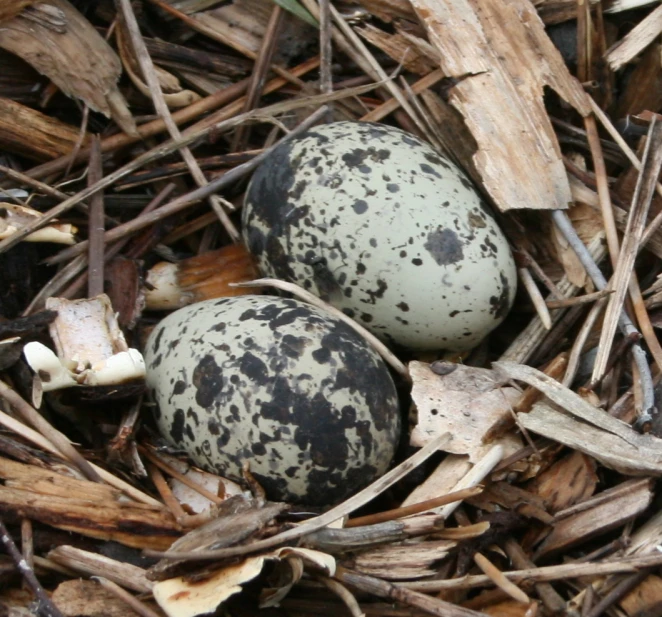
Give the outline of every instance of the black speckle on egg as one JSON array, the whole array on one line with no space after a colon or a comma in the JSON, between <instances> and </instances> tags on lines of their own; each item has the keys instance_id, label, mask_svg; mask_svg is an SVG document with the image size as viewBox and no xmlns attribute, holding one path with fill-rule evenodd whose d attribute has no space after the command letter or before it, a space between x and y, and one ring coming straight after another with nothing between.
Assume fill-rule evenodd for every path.
<instances>
[{"instance_id":1,"label":"black speckle on egg","mask_svg":"<svg viewBox=\"0 0 662 617\"><path fill-rule=\"evenodd\" d=\"M163 328L159 328L152 344L152 353L157 353L159 349L162 337L163 337L164 332Z\"/></svg>"},{"instance_id":2,"label":"black speckle on egg","mask_svg":"<svg viewBox=\"0 0 662 617\"><path fill-rule=\"evenodd\" d=\"M497 296L493 296L490 298L491 312L495 319L500 320L504 318L510 307L510 287L508 278L501 272L499 275L501 286L501 293Z\"/></svg>"}]
</instances>

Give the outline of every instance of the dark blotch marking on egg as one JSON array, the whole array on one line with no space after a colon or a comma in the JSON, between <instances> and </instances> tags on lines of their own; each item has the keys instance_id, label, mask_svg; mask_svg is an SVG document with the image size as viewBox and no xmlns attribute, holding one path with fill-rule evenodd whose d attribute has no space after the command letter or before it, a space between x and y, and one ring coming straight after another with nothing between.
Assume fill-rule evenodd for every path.
<instances>
[{"instance_id":1,"label":"dark blotch marking on egg","mask_svg":"<svg viewBox=\"0 0 662 617\"><path fill-rule=\"evenodd\" d=\"M359 214L364 214L368 209L368 205L366 201L361 199L357 200L356 200L354 204L352 204L352 207L355 213L361 215Z\"/></svg>"},{"instance_id":2,"label":"dark blotch marking on egg","mask_svg":"<svg viewBox=\"0 0 662 617\"><path fill-rule=\"evenodd\" d=\"M156 354L158 352L162 338L164 334L164 328L160 328L152 346L152 353Z\"/></svg>"},{"instance_id":3,"label":"dark blotch marking on egg","mask_svg":"<svg viewBox=\"0 0 662 617\"><path fill-rule=\"evenodd\" d=\"M396 305L400 310L404 312L408 312L410 309L409 305L406 302L402 301Z\"/></svg>"},{"instance_id":4,"label":"dark blotch marking on egg","mask_svg":"<svg viewBox=\"0 0 662 617\"><path fill-rule=\"evenodd\" d=\"M251 446L252 453L258 456L264 456L267 452L266 448L264 444L257 442L259 443L253 443Z\"/></svg>"},{"instance_id":5,"label":"dark blotch marking on egg","mask_svg":"<svg viewBox=\"0 0 662 617\"><path fill-rule=\"evenodd\" d=\"M183 409L178 408L174 411L172 423L170 427L170 436L172 440L176 443L180 443L183 439L184 432L185 426L185 413Z\"/></svg>"},{"instance_id":6,"label":"dark blotch marking on egg","mask_svg":"<svg viewBox=\"0 0 662 617\"><path fill-rule=\"evenodd\" d=\"M487 224L485 218L484 214L477 214L471 211L468 216L468 220L470 228L485 228Z\"/></svg>"},{"instance_id":7,"label":"dark blotch marking on egg","mask_svg":"<svg viewBox=\"0 0 662 617\"><path fill-rule=\"evenodd\" d=\"M460 174L459 178L462 184L466 189L471 191L475 190L471 183L465 178L461 175Z\"/></svg>"},{"instance_id":8,"label":"dark blotch marking on egg","mask_svg":"<svg viewBox=\"0 0 662 617\"><path fill-rule=\"evenodd\" d=\"M186 413L186 418L192 420L196 427L199 426L200 422L198 415L191 407L189 407Z\"/></svg>"},{"instance_id":9,"label":"dark blotch marking on egg","mask_svg":"<svg viewBox=\"0 0 662 617\"><path fill-rule=\"evenodd\" d=\"M436 230L428 234L428 237L424 247L431 255L437 264L441 266L446 265L450 265L456 263L464 258L462 247L462 243L455 231L441 227Z\"/></svg>"},{"instance_id":10,"label":"dark blotch marking on egg","mask_svg":"<svg viewBox=\"0 0 662 617\"><path fill-rule=\"evenodd\" d=\"M437 155L432 153L427 152L424 154L424 158L429 161L429 162L442 167L449 170L452 168L444 159Z\"/></svg>"},{"instance_id":11,"label":"dark blotch marking on egg","mask_svg":"<svg viewBox=\"0 0 662 617\"><path fill-rule=\"evenodd\" d=\"M432 175L440 179L443 177L434 169L434 168L429 165L425 163L420 163L422 164L419 164L420 169L425 173Z\"/></svg>"},{"instance_id":12,"label":"dark blotch marking on egg","mask_svg":"<svg viewBox=\"0 0 662 617\"><path fill-rule=\"evenodd\" d=\"M304 337L297 337L287 333L282 339L281 342L280 350L284 355L293 359L297 359L301 357L308 342L308 339Z\"/></svg>"},{"instance_id":13,"label":"dark blotch marking on egg","mask_svg":"<svg viewBox=\"0 0 662 617\"><path fill-rule=\"evenodd\" d=\"M392 193L398 193L400 189L398 184L392 183L388 183L386 186L387 190Z\"/></svg>"},{"instance_id":14,"label":"dark blotch marking on egg","mask_svg":"<svg viewBox=\"0 0 662 617\"><path fill-rule=\"evenodd\" d=\"M221 367L219 367L214 356L210 354L206 354L198 363L193 371L192 379L192 383L196 390L195 400L202 408L209 408L215 401L222 390L223 386L223 380Z\"/></svg>"},{"instance_id":15,"label":"dark blotch marking on egg","mask_svg":"<svg viewBox=\"0 0 662 617\"><path fill-rule=\"evenodd\" d=\"M370 147L366 149L356 148L349 153L345 153L341 157L343 161L350 169L355 168L364 173L369 173L372 169L364 163L368 160L373 162L380 163L390 158L390 151L386 149L380 149L378 150L374 147Z\"/></svg>"},{"instance_id":16,"label":"dark blotch marking on egg","mask_svg":"<svg viewBox=\"0 0 662 617\"><path fill-rule=\"evenodd\" d=\"M246 352L241 359L239 371L243 374L250 380L255 383L262 386L269 382L269 372L265 363L259 358L250 352Z\"/></svg>"},{"instance_id":17,"label":"dark blotch marking on egg","mask_svg":"<svg viewBox=\"0 0 662 617\"><path fill-rule=\"evenodd\" d=\"M416 266L421 266L423 262L422 261L420 258L416 258L412 259L412 264Z\"/></svg>"},{"instance_id":18,"label":"dark blotch marking on egg","mask_svg":"<svg viewBox=\"0 0 662 617\"><path fill-rule=\"evenodd\" d=\"M385 292L388 288L388 284L384 280L378 279L377 282L377 289L373 290L366 290L366 294L369 296L370 300L362 300L362 302L367 303L374 305L376 304L377 300L383 298Z\"/></svg>"},{"instance_id":19,"label":"dark blotch marking on egg","mask_svg":"<svg viewBox=\"0 0 662 617\"><path fill-rule=\"evenodd\" d=\"M324 347L320 347L312 352L313 359L320 364L324 364L330 361L331 356L330 351Z\"/></svg>"},{"instance_id":20,"label":"dark blotch marking on egg","mask_svg":"<svg viewBox=\"0 0 662 617\"><path fill-rule=\"evenodd\" d=\"M183 380L177 380L174 385L172 394L174 395L178 395L182 394L185 391L187 383Z\"/></svg>"},{"instance_id":21,"label":"dark blotch marking on egg","mask_svg":"<svg viewBox=\"0 0 662 617\"><path fill-rule=\"evenodd\" d=\"M499 295L490 297L490 312L496 320L502 320L507 314L510 307L510 286L507 278L501 271L500 273L501 291Z\"/></svg>"}]
</instances>

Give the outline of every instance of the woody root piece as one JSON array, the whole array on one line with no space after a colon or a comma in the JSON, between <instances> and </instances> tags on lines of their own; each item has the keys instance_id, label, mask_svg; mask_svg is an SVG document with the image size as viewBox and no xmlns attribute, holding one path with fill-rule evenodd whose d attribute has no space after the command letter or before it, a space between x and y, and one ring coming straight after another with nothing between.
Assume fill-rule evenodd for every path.
<instances>
[{"instance_id":1,"label":"woody root piece","mask_svg":"<svg viewBox=\"0 0 662 617\"><path fill-rule=\"evenodd\" d=\"M41 391L48 391L81 385L87 386L118 385L143 379L145 375L145 362L140 352L128 346L119 326L109 298L104 293L93 298L71 301L61 298L49 298L46 302L47 310L55 310L58 314L48 329L58 355L40 342L29 342L24 349L25 358L35 374L33 397Z\"/></svg>"}]
</instances>

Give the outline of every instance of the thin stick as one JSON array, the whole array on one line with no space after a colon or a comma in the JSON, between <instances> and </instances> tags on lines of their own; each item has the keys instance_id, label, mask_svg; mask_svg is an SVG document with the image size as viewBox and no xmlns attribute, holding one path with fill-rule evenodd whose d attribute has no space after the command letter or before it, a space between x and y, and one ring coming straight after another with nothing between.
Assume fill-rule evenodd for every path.
<instances>
[{"instance_id":1,"label":"thin stick","mask_svg":"<svg viewBox=\"0 0 662 617\"><path fill-rule=\"evenodd\" d=\"M438 437L360 492L321 515L307 521L293 528L266 539L257 541L248 545L208 551L176 552L166 552L144 551L146 555L164 558L203 560L215 560L244 555L268 549L292 541L319 530L344 517L369 502L420 465L437 451L446 447L452 438L447 432Z\"/></svg>"},{"instance_id":2,"label":"thin stick","mask_svg":"<svg viewBox=\"0 0 662 617\"><path fill-rule=\"evenodd\" d=\"M269 66L275 50L283 14L281 7L274 3L272 10L254 66L249 88L243 105L242 112L247 112L256 106L262 94L263 89ZM237 127L231 147L231 152L237 152L242 150L249 139L250 125L242 125Z\"/></svg>"},{"instance_id":3,"label":"thin stick","mask_svg":"<svg viewBox=\"0 0 662 617\"><path fill-rule=\"evenodd\" d=\"M34 552L33 533L33 529L31 520L27 518L23 518L21 521L21 546L23 558L30 568L34 569Z\"/></svg>"},{"instance_id":4,"label":"thin stick","mask_svg":"<svg viewBox=\"0 0 662 617\"><path fill-rule=\"evenodd\" d=\"M518 268L518 273L521 280L543 325L547 330L551 330L552 326L552 322L548 307L528 268Z\"/></svg>"},{"instance_id":5,"label":"thin stick","mask_svg":"<svg viewBox=\"0 0 662 617\"><path fill-rule=\"evenodd\" d=\"M79 132L79 134L72 150L70 162L63 175L65 179L69 174L74 163L79 153L86 136L89 117L89 106L86 104L83 109L83 115Z\"/></svg>"},{"instance_id":6,"label":"thin stick","mask_svg":"<svg viewBox=\"0 0 662 617\"><path fill-rule=\"evenodd\" d=\"M37 612L47 617L64 617L48 596L36 577L33 570L24 559L12 539L1 518L0 520L0 541L12 559L18 571L23 577L37 598L38 604Z\"/></svg>"},{"instance_id":7,"label":"thin stick","mask_svg":"<svg viewBox=\"0 0 662 617\"><path fill-rule=\"evenodd\" d=\"M331 314L348 325L364 338L384 360L405 379L409 381L410 377L406 366L374 335L343 312L295 284L277 279L265 278L251 281L230 284L231 287L257 287L270 286L287 292Z\"/></svg>"},{"instance_id":8,"label":"thin stick","mask_svg":"<svg viewBox=\"0 0 662 617\"><path fill-rule=\"evenodd\" d=\"M494 468L499 464L503 457L504 451L503 446L499 445L493 445L490 449L462 478L454 487L456 491L474 487L481 483ZM457 501L442 507L437 511L444 519L448 519L461 503Z\"/></svg>"},{"instance_id":9,"label":"thin stick","mask_svg":"<svg viewBox=\"0 0 662 617\"><path fill-rule=\"evenodd\" d=\"M526 604L529 604L531 600L525 592L517 587L514 583L504 576L504 573L495 566L492 562L479 552L476 552L473 557L474 562L483 572L487 576L494 582L494 584L516 601Z\"/></svg>"},{"instance_id":10,"label":"thin stick","mask_svg":"<svg viewBox=\"0 0 662 617\"><path fill-rule=\"evenodd\" d=\"M146 214L158 208L170 195L177 186L173 183L169 183L149 202L141 212L140 215ZM83 271L80 276L67 287L61 291L61 297L72 298L81 290L88 278L88 271ZM104 263L108 263L112 259L123 249L130 240L130 236L127 236L115 242L105 251L104 258ZM80 267L79 272L85 268L84 261ZM215 213L210 213L213 220L216 220ZM30 305L30 309L33 310L35 301ZM70 262L73 263L82 255ZM45 297L40 301L45 303ZM40 291L39 297L44 296Z\"/></svg>"},{"instance_id":11,"label":"thin stick","mask_svg":"<svg viewBox=\"0 0 662 617\"><path fill-rule=\"evenodd\" d=\"M558 209L552 212L553 220L572 248L596 286L600 290L607 288L607 281L577 234L566 214ZM650 419L650 411L654 406L654 396L653 383L649 365L644 351L639 344L635 342L632 347L633 356L639 370L643 409L642 418ZM626 337L634 336L639 337L640 335L625 312L621 311L619 324Z\"/></svg>"},{"instance_id":12,"label":"thin stick","mask_svg":"<svg viewBox=\"0 0 662 617\"><path fill-rule=\"evenodd\" d=\"M343 567L338 567L334 578L350 586L373 595L420 609L430 614L442 617L484 617L486 614L469 609L399 586L394 585L386 581L349 570Z\"/></svg>"},{"instance_id":13,"label":"thin stick","mask_svg":"<svg viewBox=\"0 0 662 617\"><path fill-rule=\"evenodd\" d=\"M653 195L655 181L662 166L662 126L652 121L643 158L644 164L639 176L628 218L628 222L624 236L624 243L614 273L611 286L616 291L609 299L592 376L592 381L598 381L604 374L620 315L623 311L623 304L628 288L628 284L642 237L649 208Z\"/></svg>"},{"instance_id":14,"label":"thin stick","mask_svg":"<svg viewBox=\"0 0 662 617\"><path fill-rule=\"evenodd\" d=\"M636 587L646 578L650 575L650 571L644 571L629 575L622 580L612 589L587 612L586 617L600 617L604 612L615 604Z\"/></svg>"},{"instance_id":15,"label":"thin stick","mask_svg":"<svg viewBox=\"0 0 662 617\"><path fill-rule=\"evenodd\" d=\"M105 230L104 223L104 209L103 192L99 191L90 198L90 210L88 222L88 235L89 239L88 256L89 267L88 274L88 297L94 297L104 292L104 234ZM98 136L93 136L90 158L88 180L88 186L92 186L101 180L103 176L100 145Z\"/></svg>"},{"instance_id":16,"label":"thin stick","mask_svg":"<svg viewBox=\"0 0 662 617\"><path fill-rule=\"evenodd\" d=\"M227 39L214 29L209 27L201 21L192 18L162 0L149 0L149 2L157 6L164 11L174 16L193 29L210 38L235 49L244 55L253 60L257 59L257 54L245 46L239 45L235 41ZM300 87L304 86L303 82L286 69L276 64L271 64L270 69L291 83Z\"/></svg>"},{"instance_id":17,"label":"thin stick","mask_svg":"<svg viewBox=\"0 0 662 617\"><path fill-rule=\"evenodd\" d=\"M566 602L554 588L548 583L536 583L534 586L538 596L550 613L550 614L561 615L566 608ZM515 567L520 568L535 568L535 564L530 559L520 545L511 537L505 540L504 546L506 553Z\"/></svg>"},{"instance_id":18,"label":"thin stick","mask_svg":"<svg viewBox=\"0 0 662 617\"><path fill-rule=\"evenodd\" d=\"M188 515L174 496L160 470L153 463L148 463L147 468L153 483L166 506L170 511L174 518L179 524L183 525Z\"/></svg>"},{"instance_id":19,"label":"thin stick","mask_svg":"<svg viewBox=\"0 0 662 617\"><path fill-rule=\"evenodd\" d=\"M0 410L0 424L42 449L66 460L67 460L57 448L47 439L41 434ZM106 483L118 489L134 500L157 508L164 509L164 505L160 502L139 490L102 468L97 466L93 463L89 463L92 468L101 478Z\"/></svg>"},{"instance_id":20,"label":"thin stick","mask_svg":"<svg viewBox=\"0 0 662 617\"><path fill-rule=\"evenodd\" d=\"M105 589L124 602L134 611L143 617L162 617L162 614L156 612L151 609L144 603L131 594L114 582L101 576L93 576L92 579L100 584Z\"/></svg>"},{"instance_id":21,"label":"thin stick","mask_svg":"<svg viewBox=\"0 0 662 617\"><path fill-rule=\"evenodd\" d=\"M222 503L224 499L212 493L199 484L193 481L188 477L175 469L163 461L153 452L149 448L139 445L138 448L141 454L145 456L152 464L198 493L213 503L218 504Z\"/></svg>"},{"instance_id":22,"label":"thin stick","mask_svg":"<svg viewBox=\"0 0 662 617\"><path fill-rule=\"evenodd\" d=\"M319 0L319 19L320 49L320 92L329 92L333 91L332 61L333 48L332 50L332 26L330 8L330 0ZM326 120L329 122L334 118L331 110Z\"/></svg>"},{"instance_id":23,"label":"thin stick","mask_svg":"<svg viewBox=\"0 0 662 617\"><path fill-rule=\"evenodd\" d=\"M360 121L367 122L378 122L395 111L400 107L400 101L396 97L389 99L360 118ZM417 95L428 89L446 77L441 69L437 69L414 83L411 87L412 92Z\"/></svg>"},{"instance_id":24,"label":"thin stick","mask_svg":"<svg viewBox=\"0 0 662 617\"><path fill-rule=\"evenodd\" d=\"M346 523L345 528L355 527L375 524L389 521L420 513L452 503L464 500L482 493L483 487L472 487L452 492L445 495L408 506L397 508L371 515L368 515L351 519Z\"/></svg>"},{"instance_id":25,"label":"thin stick","mask_svg":"<svg viewBox=\"0 0 662 617\"><path fill-rule=\"evenodd\" d=\"M514 361L518 363L526 363L533 353L538 351L542 341L548 334L537 315L530 322L518 335L500 359ZM604 234L601 230L590 240L587 250L589 257L598 261L602 259L606 252L604 240ZM571 283L565 274L556 286L563 297L570 297L577 293L578 288ZM558 323L563 317L563 311L557 311L552 316L553 323Z\"/></svg>"},{"instance_id":26,"label":"thin stick","mask_svg":"<svg viewBox=\"0 0 662 617\"><path fill-rule=\"evenodd\" d=\"M611 262L615 269L620 250L618 236L614 218L608 182L608 177L601 144L594 116L586 116L584 120L588 141L591 152L595 173L595 177L598 196Z\"/></svg>"},{"instance_id":27,"label":"thin stick","mask_svg":"<svg viewBox=\"0 0 662 617\"><path fill-rule=\"evenodd\" d=\"M614 290L604 289L599 291L561 300L547 300L546 303L547 307L552 310L564 308L570 308L577 305L591 303L606 297L613 293Z\"/></svg>"},{"instance_id":28,"label":"thin stick","mask_svg":"<svg viewBox=\"0 0 662 617\"><path fill-rule=\"evenodd\" d=\"M409 103L403 93L397 86L388 76L379 63L360 38L349 25L332 3L329 3L330 12L334 22L348 40L367 62L370 68L370 73L376 81L385 81L385 87L395 99L397 99L402 109L406 112L416 125L419 130L425 135L426 131L424 124L422 123L414 109ZM319 14L315 15L319 20Z\"/></svg>"},{"instance_id":29,"label":"thin stick","mask_svg":"<svg viewBox=\"0 0 662 617\"><path fill-rule=\"evenodd\" d=\"M581 355L587 340L598 318L606 306L606 298L603 298L594 304L576 336L569 356L566 370L561 383L567 387L570 387L576 376L579 366Z\"/></svg>"},{"instance_id":30,"label":"thin stick","mask_svg":"<svg viewBox=\"0 0 662 617\"><path fill-rule=\"evenodd\" d=\"M662 554L657 553L611 561L595 563L571 563L559 565L525 569L503 572L504 576L510 580L517 583L530 582L535 583L580 578L587 576L595 577L613 574L636 572L644 568L654 568L662 565ZM397 585L427 593L435 593L448 590L470 589L489 586L494 583L490 578L484 575L472 575L454 579L409 582L397 583Z\"/></svg>"},{"instance_id":31,"label":"thin stick","mask_svg":"<svg viewBox=\"0 0 662 617\"><path fill-rule=\"evenodd\" d=\"M73 446L65 435L56 429L35 409L30 405L17 393L0 379L0 397L15 409L23 418L27 422L45 437L58 449L59 453L76 466L87 479L97 482L101 481L99 476L89 463Z\"/></svg>"},{"instance_id":32,"label":"thin stick","mask_svg":"<svg viewBox=\"0 0 662 617\"><path fill-rule=\"evenodd\" d=\"M336 580L326 577L318 577L319 581L336 595L345 605L349 611L352 617L364 617L364 614L354 596L346 587Z\"/></svg>"},{"instance_id":33,"label":"thin stick","mask_svg":"<svg viewBox=\"0 0 662 617\"><path fill-rule=\"evenodd\" d=\"M118 0L127 30L130 36L133 48L144 78L150 90L154 106L158 114L165 122L168 132L173 140L181 140L182 136L177 125L173 119L164 97L159 80L152 61L140 32L130 0ZM240 242L240 234L232 222L215 195L211 194L206 198L233 242ZM205 187L208 183L206 178L191 151L187 146L182 146L179 151L195 182L200 187Z\"/></svg>"},{"instance_id":34,"label":"thin stick","mask_svg":"<svg viewBox=\"0 0 662 617\"><path fill-rule=\"evenodd\" d=\"M636 155L613 125L608 117L591 97L587 98L595 115L600 121L604 127L626 156L632 165L637 171L641 171L642 165ZM640 243L640 249L645 246L662 222L662 212L661 210L648 225L645 230ZM662 198L662 183L657 182L655 186L655 192Z\"/></svg>"},{"instance_id":35,"label":"thin stick","mask_svg":"<svg viewBox=\"0 0 662 617\"><path fill-rule=\"evenodd\" d=\"M210 124L233 117L240 110L243 103L242 95L248 89L249 79L244 79L185 107L172 113L173 120L179 125L189 122L203 115L204 119L183 130L184 134L196 131ZM166 128L163 120L159 118L139 126L137 136L120 133L101 140L102 153L111 152L164 132ZM31 178L43 178L64 169L72 158L70 154L33 168L27 172ZM300 77L315 69L319 64L319 57L314 57L291 69L293 75ZM271 93L278 90L288 83L285 79L278 77L268 82L264 89L265 93ZM89 156L89 148L82 150L76 158L76 162L82 161L85 157ZM207 112L213 112L206 117Z\"/></svg>"}]
</instances>

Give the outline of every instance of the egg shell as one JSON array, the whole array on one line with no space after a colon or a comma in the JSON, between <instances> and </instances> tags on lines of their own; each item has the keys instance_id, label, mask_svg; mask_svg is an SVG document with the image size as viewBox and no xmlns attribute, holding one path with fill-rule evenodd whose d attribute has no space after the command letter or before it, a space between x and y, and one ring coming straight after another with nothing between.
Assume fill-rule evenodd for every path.
<instances>
[{"instance_id":1,"label":"egg shell","mask_svg":"<svg viewBox=\"0 0 662 617\"><path fill-rule=\"evenodd\" d=\"M254 174L248 190L243 213L243 234L249 250L257 257L259 269L266 275L297 283L344 311L385 341L413 349L467 349L475 346L504 319L513 303L516 287L516 270L508 242L471 182L455 165L418 138L398 129L374 123L338 122L314 128L275 149Z\"/></svg>"},{"instance_id":2,"label":"egg shell","mask_svg":"<svg viewBox=\"0 0 662 617\"><path fill-rule=\"evenodd\" d=\"M157 405L155 415L160 432L173 444L185 450L201 468L240 480L245 461L270 498L319 506L334 503L361 489L387 470L400 437L400 417L395 386L385 363L350 326L318 309L298 301L267 296L243 296L202 302L182 308L163 319L151 333L146 345L147 384Z\"/></svg>"}]
</instances>

